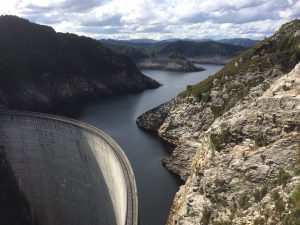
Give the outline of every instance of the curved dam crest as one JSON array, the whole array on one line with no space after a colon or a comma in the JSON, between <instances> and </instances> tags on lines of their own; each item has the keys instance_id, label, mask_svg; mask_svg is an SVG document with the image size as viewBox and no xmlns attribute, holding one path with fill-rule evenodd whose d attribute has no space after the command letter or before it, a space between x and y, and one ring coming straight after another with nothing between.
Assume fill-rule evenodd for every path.
<instances>
[{"instance_id":1,"label":"curved dam crest","mask_svg":"<svg viewBox=\"0 0 300 225\"><path fill-rule=\"evenodd\" d=\"M3 203L0 207L8 212L5 220L11 224L68 225L85 225L89 224L102 225L138 225L138 210L137 193L134 174L127 158L118 144L103 132L87 124L74 120L51 115L27 112L9 111L0 113L0 150L2 162L0 170L1 174L9 174L12 188L2 189L2 194L8 201ZM27 202L17 208L11 200L12 196L19 196ZM17 213L17 219L9 218ZM12 194L12 190L17 193Z\"/></svg>"}]
</instances>

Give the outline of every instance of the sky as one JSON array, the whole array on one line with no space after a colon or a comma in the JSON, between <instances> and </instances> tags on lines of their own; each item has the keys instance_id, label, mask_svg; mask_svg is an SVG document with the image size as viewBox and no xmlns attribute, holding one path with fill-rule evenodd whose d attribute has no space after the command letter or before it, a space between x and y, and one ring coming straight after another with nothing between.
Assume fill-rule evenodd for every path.
<instances>
[{"instance_id":1,"label":"sky","mask_svg":"<svg viewBox=\"0 0 300 225\"><path fill-rule=\"evenodd\" d=\"M237 37L257 39L262 39L273 34L282 24L296 18L300 18L300 0L182 0L67 0L0 0L0 14L5 15L16 15L34 22L51 26L57 31L62 32L69 32L92 37L98 39L110 38L115 39L139 39L143 38L159 40L173 38L212 39L233 38Z\"/></svg>"}]
</instances>

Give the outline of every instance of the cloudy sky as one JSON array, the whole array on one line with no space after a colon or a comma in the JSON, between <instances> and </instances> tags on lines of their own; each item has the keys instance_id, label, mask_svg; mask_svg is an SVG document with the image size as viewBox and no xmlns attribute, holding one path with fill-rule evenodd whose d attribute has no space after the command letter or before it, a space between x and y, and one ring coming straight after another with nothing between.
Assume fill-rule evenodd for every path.
<instances>
[{"instance_id":1,"label":"cloudy sky","mask_svg":"<svg viewBox=\"0 0 300 225\"><path fill-rule=\"evenodd\" d=\"M156 39L179 38L191 38L195 39L210 38L216 39L238 37L245 37L257 39L261 39L272 34L283 23L296 18L300 18L300 0L189 0L73 0L0 0L0 13L17 15L35 22L52 26L58 31L65 32L70 32L93 37L98 39L103 38L128 39L147 38Z\"/></svg>"}]
</instances>

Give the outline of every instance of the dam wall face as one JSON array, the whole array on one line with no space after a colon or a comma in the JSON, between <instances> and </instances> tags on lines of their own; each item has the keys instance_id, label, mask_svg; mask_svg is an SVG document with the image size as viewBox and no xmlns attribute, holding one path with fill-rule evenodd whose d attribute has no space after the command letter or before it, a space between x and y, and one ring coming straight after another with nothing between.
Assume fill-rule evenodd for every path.
<instances>
[{"instance_id":1,"label":"dam wall face","mask_svg":"<svg viewBox=\"0 0 300 225\"><path fill-rule=\"evenodd\" d=\"M25 112L8 111L0 113L0 171L8 181L3 181L2 195L7 199L0 207L8 210L0 223L15 224L68 225L137 225L138 217L137 193L134 176L129 162L122 150L108 135L93 127L77 121L51 115Z\"/></svg>"}]
</instances>

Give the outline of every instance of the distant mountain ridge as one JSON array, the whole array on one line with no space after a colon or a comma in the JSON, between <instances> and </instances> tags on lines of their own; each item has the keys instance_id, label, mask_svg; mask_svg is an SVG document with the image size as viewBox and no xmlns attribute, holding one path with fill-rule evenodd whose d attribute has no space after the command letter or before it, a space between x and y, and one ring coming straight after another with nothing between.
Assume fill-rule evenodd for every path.
<instances>
[{"instance_id":1,"label":"distant mountain ridge","mask_svg":"<svg viewBox=\"0 0 300 225\"><path fill-rule=\"evenodd\" d=\"M158 41L150 40L141 41L135 40L118 40L106 39L101 41L115 51L129 56L136 62L140 62L147 58L152 58L161 57L165 58L174 53L180 54L187 59L191 59L195 61L211 59L212 61L217 63L216 58L224 59L224 63L238 54L243 51L247 49L247 47L230 44L222 43L217 41L209 40L186 40L174 39Z\"/></svg>"},{"instance_id":2,"label":"distant mountain ridge","mask_svg":"<svg viewBox=\"0 0 300 225\"><path fill-rule=\"evenodd\" d=\"M247 49L245 47L232 45L221 43L214 41L205 41L201 42L189 41L179 41L173 42L165 46L158 51L158 55L166 56L167 55L172 54L170 53L175 52L182 55L187 58L203 56L234 56L243 51Z\"/></svg>"},{"instance_id":3,"label":"distant mountain ridge","mask_svg":"<svg viewBox=\"0 0 300 225\"><path fill-rule=\"evenodd\" d=\"M75 103L80 100L88 98L94 98L101 95L109 95L119 93L140 91L145 89L159 87L158 83L142 74L131 59L124 55L116 53L94 39L67 33L58 33L51 27L32 23L27 20L22 19L15 16L0 16L0 108L7 108L46 111L55 107L67 103Z\"/></svg>"},{"instance_id":4,"label":"distant mountain ridge","mask_svg":"<svg viewBox=\"0 0 300 225\"><path fill-rule=\"evenodd\" d=\"M216 40L219 42L227 44L242 46L249 48L252 47L259 42L260 42L260 40L256 40L245 38L233 38L231 39L226 39Z\"/></svg>"},{"instance_id":5,"label":"distant mountain ridge","mask_svg":"<svg viewBox=\"0 0 300 225\"><path fill-rule=\"evenodd\" d=\"M178 38L171 38L169 39L158 40L150 39L120 39L122 40L114 39L100 39L101 42L111 44L120 45L124 44L133 45L138 45L140 46L150 44L166 43L170 43L178 41L186 41L199 42L214 41L216 42L228 44L241 46L249 48L253 46L261 40L257 40L246 38L236 38L220 39L216 40L210 39L196 39L186 38L182 39Z\"/></svg>"}]
</instances>

